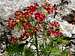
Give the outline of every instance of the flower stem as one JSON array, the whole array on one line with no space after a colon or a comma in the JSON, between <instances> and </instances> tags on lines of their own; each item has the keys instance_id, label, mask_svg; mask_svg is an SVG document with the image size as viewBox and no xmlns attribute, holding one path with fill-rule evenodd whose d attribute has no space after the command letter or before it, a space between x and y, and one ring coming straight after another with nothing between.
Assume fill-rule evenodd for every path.
<instances>
[{"instance_id":1,"label":"flower stem","mask_svg":"<svg viewBox=\"0 0 75 56\"><path fill-rule=\"evenodd\" d=\"M37 35L35 31L35 44L36 48L37 56L39 56L38 45Z\"/></svg>"}]
</instances>

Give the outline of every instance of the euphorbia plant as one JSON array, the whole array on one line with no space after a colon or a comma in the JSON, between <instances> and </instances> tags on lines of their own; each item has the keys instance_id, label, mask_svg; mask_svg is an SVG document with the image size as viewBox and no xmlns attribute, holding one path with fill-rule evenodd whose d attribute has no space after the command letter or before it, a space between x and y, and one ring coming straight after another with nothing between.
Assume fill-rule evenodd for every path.
<instances>
[{"instance_id":1,"label":"euphorbia plant","mask_svg":"<svg viewBox=\"0 0 75 56\"><path fill-rule=\"evenodd\" d=\"M51 14L55 12L56 10L56 8L52 5L47 3L41 4L41 6L40 8L39 4L35 3L31 5L25 8L25 9L21 11L17 11L13 14L15 14L13 18L14 19L10 18L8 19L7 23L8 29L12 31L13 34L10 36L8 38L9 43L11 43L6 47L10 47L6 49L12 48L14 50L13 51L18 47L15 47L17 44L19 45L24 44L20 42L27 40L29 38L31 38L34 46L36 47L35 52L37 55L38 56L40 56L40 51L42 55L46 56L42 53L43 52L48 51L50 51L45 53L49 53L45 55L47 56L48 55L52 54L50 55L54 55L54 54L51 48L54 48L53 50L56 51L58 49L59 51L59 48L56 48L59 46L58 41L59 43L63 43L63 41L64 39L62 37L63 35L60 29L60 25L59 22L55 21L49 22L50 21L47 22L48 17L47 19L48 14ZM17 35L13 33L14 28L15 29L18 28L17 33L19 33L19 36L17 36ZM40 40L37 39L41 38L43 43L39 43ZM22 48L26 47L27 45L26 43ZM43 11L42 10L38 10L38 9L42 8L43 8ZM43 50L44 49L47 48L49 49L43 51ZM41 47L39 46L44 45L42 47L44 48L42 49ZM16 48L14 49L12 47L12 45L14 47ZM45 11L46 11L46 13L42 13ZM30 44L30 46L29 49L31 46ZM50 48L48 48L49 46ZM56 45L58 46L55 46Z\"/></svg>"}]
</instances>

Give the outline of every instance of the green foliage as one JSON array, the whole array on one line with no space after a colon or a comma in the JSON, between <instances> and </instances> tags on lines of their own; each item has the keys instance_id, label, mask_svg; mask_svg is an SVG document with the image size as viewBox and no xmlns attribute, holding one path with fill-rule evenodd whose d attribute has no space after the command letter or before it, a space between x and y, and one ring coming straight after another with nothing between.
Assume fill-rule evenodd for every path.
<instances>
[{"instance_id":1,"label":"green foliage","mask_svg":"<svg viewBox=\"0 0 75 56\"><path fill-rule=\"evenodd\" d=\"M60 37L52 38L53 41L51 41L59 45L60 44L61 44L65 45L69 43L69 40L67 40L67 37L63 36Z\"/></svg>"},{"instance_id":2,"label":"green foliage","mask_svg":"<svg viewBox=\"0 0 75 56\"><path fill-rule=\"evenodd\" d=\"M16 24L15 28L18 30L20 30L22 26L22 23L20 22Z\"/></svg>"},{"instance_id":3,"label":"green foliage","mask_svg":"<svg viewBox=\"0 0 75 56\"><path fill-rule=\"evenodd\" d=\"M40 56L44 55L43 56L68 56L68 52L67 49L65 49L63 50L63 48L60 49L59 45L65 46L66 44L69 43L69 39L67 39L67 37L64 36L61 36L61 37L49 37L49 38L47 37L49 39L50 42L49 42L49 44L44 41L44 43L42 45L39 45L39 43L37 42L38 43L39 47L37 48L40 49L38 50L38 54L41 54ZM9 46L7 46L6 50L8 52L8 56L36 56L34 54L36 54L36 52L33 49L25 47L25 44L15 44L15 45L11 44ZM33 43L35 45L36 43ZM36 41L38 41L37 39ZM32 41L35 42L35 41ZM39 51L39 50L41 50ZM63 55L62 54L63 54Z\"/></svg>"},{"instance_id":4,"label":"green foliage","mask_svg":"<svg viewBox=\"0 0 75 56\"><path fill-rule=\"evenodd\" d=\"M58 37L54 38L50 37L52 38L48 38L50 39L50 43L48 45L46 42L44 46L44 43L41 45L40 46L41 51L43 55L43 56L68 56L68 52L67 49L62 50L64 49L62 48L60 49L59 45L62 45L63 48L68 42L69 44L69 40L65 39L67 38L63 36L62 37ZM63 54L64 55L62 55L62 54Z\"/></svg>"},{"instance_id":5,"label":"green foliage","mask_svg":"<svg viewBox=\"0 0 75 56\"><path fill-rule=\"evenodd\" d=\"M7 45L6 52L8 52L8 56L34 56L34 51L30 48L25 47L24 49L25 44L19 44L21 45L17 44L14 45L10 44L8 47Z\"/></svg>"},{"instance_id":6,"label":"green foliage","mask_svg":"<svg viewBox=\"0 0 75 56\"><path fill-rule=\"evenodd\" d=\"M33 27L34 26L36 25L36 22L31 16L29 20Z\"/></svg>"},{"instance_id":7,"label":"green foliage","mask_svg":"<svg viewBox=\"0 0 75 56\"><path fill-rule=\"evenodd\" d=\"M27 46L24 50L24 56L34 56L34 52L31 48L27 48Z\"/></svg>"},{"instance_id":8,"label":"green foliage","mask_svg":"<svg viewBox=\"0 0 75 56\"><path fill-rule=\"evenodd\" d=\"M17 44L13 45L15 44L13 44L9 44L11 45L7 46L6 51L8 52L8 56L12 56L14 55L17 56L15 55L21 56L24 48L24 44L19 44L21 45Z\"/></svg>"},{"instance_id":9,"label":"green foliage","mask_svg":"<svg viewBox=\"0 0 75 56\"><path fill-rule=\"evenodd\" d=\"M42 47L41 50L43 55L46 56L52 55L53 56L57 55L57 56L61 55L60 49L56 46L47 45L44 47L40 46Z\"/></svg>"}]
</instances>

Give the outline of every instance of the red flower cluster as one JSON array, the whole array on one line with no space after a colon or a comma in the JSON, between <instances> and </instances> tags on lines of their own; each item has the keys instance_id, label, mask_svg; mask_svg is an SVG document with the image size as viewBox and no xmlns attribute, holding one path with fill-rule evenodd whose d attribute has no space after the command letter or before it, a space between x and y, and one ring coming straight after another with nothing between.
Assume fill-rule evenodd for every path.
<instances>
[{"instance_id":1,"label":"red flower cluster","mask_svg":"<svg viewBox=\"0 0 75 56\"><path fill-rule=\"evenodd\" d=\"M39 22L46 20L45 19L45 15L43 13L39 12L38 12L36 13L35 14L35 19Z\"/></svg>"},{"instance_id":2,"label":"red flower cluster","mask_svg":"<svg viewBox=\"0 0 75 56\"><path fill-rule=\"evenodd\" d=\"M33 14L33 12L35 12L38 6L38 4L37 3L33 3L35 4L28 7L25 9L23 10L25 11L16 11L15 14L16 18L19 19L23 18L27 18Z\"/></svg>"},{"instance_id":3,"label":"red flower cluster","mask_svg":"<svg viewBox=\"0 0 75 56\"><path fill-rule=\"evenodd\" d=\"M56 37L63 35L62 34L62 33L58 31L48 30L49 35Z\"/></svg>"},{"instance_id":4,"label":"red flower cluster","mask_svg":"<svg viewBox=\"0 0 75 56\"><path fill-rule=\"evenodd\" d=\"M32 36L36 31L40 31L38 30L40 28L35 26L32 26L32 24L31 24L32 22L30 21L31 19L30 18L31 16L34 15L36 21L35 22L37 21L38 22L38 24L42 22L45 20L45 18L46 17L45 14L42 13L42 12L39 12L35 10L38 8L39 5L37 3L34 3L33 5L29 6L25 9L23 11L17 11L15 12L15 18L13 19L12 18L9 18L9 20L7 21L7 25L9 29L14 29L15 26L16 26L16 24L20 23L22 26L24 31L25 31L21 34L21 36L17 39L15 37L12 36L10 40L10 42L14 43L15 42L20 39L22 40L22 39L26 39L26 36L28 38L29 36ZM48 13L53 13L55 11L55 8L52 5L48 4L46 5L45 3L43 6L47 10ZM55 21L50 23L49 23L49 26L59 27L60 25L58 22ZM61 34L60 32L54 31L53 30L52 31L50 30L48 31L49 32L49 34L54 34L54 36L57 36ZM36 12L35 11L36 11ZM28 19L29 18L29 19ZM31 23L30 23L31 22Z\"/></svg>"},{"instance_id":5,"label":"red flower cluster","mask_svg":"<svg viewBox=\"0 0 75 56\"><path fill-rule=\"evenodd\" d=\"M16 21L14 19L10 18L9 19L7 22L7 26L9 30L13 29L15 27L16 23Z\"/></svg>"},{"instance_id":6,"label":"red flower cluster","mask_svg":"<svg viewBox=\"0 0 75 56\"><path fill-rule=\"evenodd\" d=\"M62 34L59 29L60 24L56 21L53 21L49 23L49 30L48 31L49 35L54 36L55 37L63 35ZM58 30L57 31L57 29L58 29Z\"/></svg>"},{"instance_id":7,"label":"red flower cluster","mask_svg":"<svg viewBox=\"0 0 75 56\"><path fill-rule=\"evenodd\" d=\"M20 41L27 40L25 39L29 38L29 36L31 36L38 30L34 27L32 27L30 23L26 23L24 27L25 30L21 35L19 39ZM30 30L32 31L29 31Z\"/></svg>"},{"instance_id":8,"label":"red flower cluster","mask_svg":"<svg viewBox=\"0 0 75 56\"><path fill-rule=\"evenodd\" d=\"M28 37L33 35L34 29L32 25L28 22L24 23L23 24L23 29L26 30L22 33L20 38L18 39L23 40L24 40L28 38Z\"/></svg>"},{"instance_id":9,"label":"red flower cluster","mask_svg":"<svg viewBox=\"0 0 75 56\"><path fill-rule=\"evenodd\" d=\"M45 10L46 8L46 11L50 14L56 11L56 8L50 4L46 4L46 3L42 5Z\"/></svg>"},{"instance_id":10,"label":"red flower cluster","mask_svg":"<svg viewBox=\"0 0 75 56\"><path fill-rule=\"evenodd\" d=\"M27 18L33 14L33 12L35 12L38 6L37 2L36 4L35 2L34 5L32 5L26 8L25 11L16 11L15 13L15 17L17 18L11 19L13 18L9 18L8 22L7 22L9 29L13 29L16 24L17 23L21 21L27 20L25 19Z\"/></svg>"},{"instance_id":11,"label":"red flower cluster","mask_svg":"<svg viewBox=\"0 0 75 56\"><path fill-rule=\"evenodd\" d=\"M28 38L30 37L28 36L32 36L32 32L26 32L26 31L22 33L19 39L20 41L25 40Z\"/></svg>"},{"instance_id":12,"label":"red flower cluster","mask_svg":"<svg viewBox=\"0 0 75 56\"><path fill-rule=\"evenodd\" d=\"M53 21L49 23L50 28L51 26L54 27L59 27L60 25L57 21Z\"/></svg>"},{"instance_id":13,"label":"red flower cluster","mask_svg":"<svg viewBox=\"0 0 75 56\"><path fill-rule=\"evenodd\" d=\"M28 30L32 28L32 25L29 23L23 23L23 26L25 30Z\"/></svg>"},{"instance_id":14,"label":"red flower cluster","mask_svg":"<svg viewBox=\"0 0 75 56\"><path fill-rule=\"evenodd\" d=\"M8 40L9 42L13 44L17 43L17 38L15 36L11 36Z\"/></svg>"},{"instance_id":15,"label":"red flower cluster","mask_svg":"<svg viewBox=\"0 0 75 56\"><path fill-rule=\"evenodd\" d=\"M19 19L23 17L23 12L21 11L16 11L15 14L16 19Z\"/></svg>"},{"instance_id":16,"label":"red flower cluster","mask_svg":"<svg viewBox=\"0 0 75 56\"><path fill-rule=\"evenodd\" d=\"M23 16L27 17L26 18L32 15L33 13L34 12L35 12L38 7L38 4L36 3L33 4L35 5L32 5L26 8L24 12L23 10Z\"/></svg>"}]
</instances>

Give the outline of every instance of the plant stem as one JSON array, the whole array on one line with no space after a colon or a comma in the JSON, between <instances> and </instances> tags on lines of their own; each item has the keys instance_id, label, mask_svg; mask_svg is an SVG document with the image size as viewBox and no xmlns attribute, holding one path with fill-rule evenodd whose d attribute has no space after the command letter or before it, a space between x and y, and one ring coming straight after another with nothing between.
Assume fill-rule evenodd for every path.
<instances>
[{"instance_id":1,"label":"plant stem","mask_svg":"<svg viewBox=\"0 0 75 56\"><path fill-rule=\"evenodd\" d=\"M68 52L68 56L72 56L71 53L70 48L69 46Z\"/></svg>"},{"instance_id":2,"label":"plant stem","mask_svg":"<svg viewBox=\"0 0 75 56\"><path fill-rule=\"evenodd\" d=\"M36 48L37 56L39 56L38 45L37 35L35 31L35 44Z\"/></svg>"}]
</instances>

